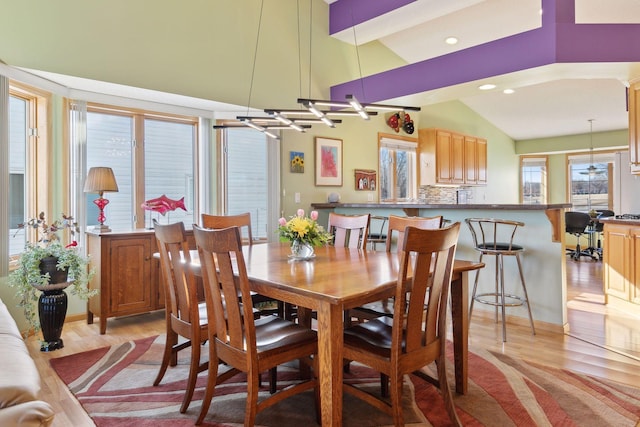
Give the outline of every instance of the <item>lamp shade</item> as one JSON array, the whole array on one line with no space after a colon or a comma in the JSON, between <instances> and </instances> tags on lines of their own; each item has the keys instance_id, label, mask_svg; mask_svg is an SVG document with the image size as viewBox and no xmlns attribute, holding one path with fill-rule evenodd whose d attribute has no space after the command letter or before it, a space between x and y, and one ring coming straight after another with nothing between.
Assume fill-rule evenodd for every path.
<instances>
[{"instance_id":1,"label":"lamp shade","mask_svg":"<svg viewBox=\"0 0 640 427\"><path fill-rule=\"evenodd\" d=\"M106 167L92 167L89 171L85 183L84 192L89 193L97 193L101 194L104 192L118 192L118 188L112 168Z\"/></svg>"}]
</instances>

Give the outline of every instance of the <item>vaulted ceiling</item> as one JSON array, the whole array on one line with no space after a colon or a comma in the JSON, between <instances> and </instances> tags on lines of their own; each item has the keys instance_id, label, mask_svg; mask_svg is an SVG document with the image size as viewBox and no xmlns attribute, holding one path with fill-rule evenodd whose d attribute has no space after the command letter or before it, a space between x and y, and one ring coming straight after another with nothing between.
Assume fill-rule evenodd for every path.
<instances>
[{"instance_id":1,"label":"vaulted ceiling","mask_svg":"<svg viewBox=\"0 0 640 427\"><path fill-rule=\"evenodd\" d=\"M349 43L362 44L377 40L408 63L403 66L332 87L332 99L341 99L349 92L366 102L386 102L410 105L427 105L455 99L460 100L516 140L585 133L589 131L589 119L594 119L594 132L627 128L626 89L629 81L640 76L640 3L635 0L460 0L453 1L427 0L387 0L381 3L362 0L326 0L330 5L330 31L333 36ZM494 84L496 89L480 91L478 86L489 83ZM453 46L444 42L447 37L456 37L459 42ZM510 95L502 93L506 89L514 90Z\"/></svg>"}]
</instances>

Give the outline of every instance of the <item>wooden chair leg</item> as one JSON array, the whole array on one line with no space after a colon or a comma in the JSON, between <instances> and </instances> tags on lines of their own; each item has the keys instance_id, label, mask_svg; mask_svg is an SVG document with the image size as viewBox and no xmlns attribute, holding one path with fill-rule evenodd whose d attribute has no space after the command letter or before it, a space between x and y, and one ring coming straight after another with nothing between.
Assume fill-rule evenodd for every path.
<instances>
[{"instance_id":1,"label":"wooden chair leg","mask_svg":"<svg viewBox=\"0 0 640 427\"><path fill-rule=\"evenodd\" d=\"M277 367L274 367L269 370L270 390L270 394L272 394L276 393L277 389Z\"/></svg>"},{"instance_id":2,"label":"wooden chair leg","mask_svg":"<svg viewBox=\"0 0 640 427\"><path fill-rule=\"evenodd\" d=\"M381 397L389 397L389 377L386 375L381 373L380 376Z\"/></svg>"},{"instance_id":3,"label":"wooden chair leg","mask_svg":"<svg viewBox=\"0 0 640 427\"><path fill-rule=\"evenodd\" d=\"M154 386L157 386L161 381L170 363L175 356L174 354L173 347L177 342L177 335L173 332L168 332L166 335L164 352L160 368L158 373L153 383Z\"/></svg>"},{"instance_id":4,"label":"wooden chair leg","mask_svg":"<svg viewBox=\"0 0 640 427\"><path fill-rule=\"evenodd\" d=\"M249 371L247 381L247 395L245 413L245 417L244 426L252 426L255 424L255 420L257 412L258 394L259 393L258 376L260 376Z\"/></svg>"},{"instance_id":5,"label":"wooden chair leg","mask_svg":"<svg viewBox=\"0 0 640 427\"><path fill-rule=\"evenodd\" d=\"M209 356L209 361L207 381L204 399L203 397L200 413L195 423L197 425L201 425L207 414L215 391L215 387L217 383L217 379L218 365L217 356L214 350L210 347ZM211 343L211 346L214 347L215 343Z\"/></svg>"},{"instance_id":6,"label":"wooden chair leg","mask_svg":"<svg viewBox=\"0 0 640 427\"><path fill-rule=\"evenodd\" d=\"M190 403L193 396L194 391L199 371L201 350L202 348L200 343L196 343L193 346L192 344L190 365L186 391L183 400L180 410L181 413L185 413L188 408Z\"/></svg>"},{"instance_id":7,"label":"wooden chair leg","mask_svg":"<svg viewBox=\"0 0 640 427\"><path fill-rule=\"evenodd\" d=\"M452 395L451 390L448 384L446 372L445 358L443 355L437 363L436 362L438 376L439 386L444 402L446 410L452 423L456 427L461 427L462 424L457 415Z\"/></svg>"},{"instance_id":8,"label":"wooden chair leg","mask_svg":"<svg viewBox=\"0 0 640 427\"><path fill-rule=\"evenodd\" d=\"M394 423L395 426L398 427L404 426L403 414L402 407L402 398L403 380L403 376L397 374L391 376L390 394L390 398L393 415Z\"/></svg>"}]
</instances>

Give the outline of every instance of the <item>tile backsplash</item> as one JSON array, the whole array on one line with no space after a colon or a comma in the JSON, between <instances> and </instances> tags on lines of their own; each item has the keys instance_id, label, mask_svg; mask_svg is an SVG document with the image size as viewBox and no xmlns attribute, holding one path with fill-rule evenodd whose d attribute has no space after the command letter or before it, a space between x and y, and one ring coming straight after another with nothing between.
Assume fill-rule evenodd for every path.
<instances>
[{"instance_id":1,"label":"tile backsplash","mask_svg":"<svg viewBox=\"0 0 640 427\"><path fill-rule=\"evenodd\" d=\"M468 187L440 186L434 186L428 185L419 187L418 198L428 204L465 204L472 203L473 191Z\"/></svg>"}]
</instances>

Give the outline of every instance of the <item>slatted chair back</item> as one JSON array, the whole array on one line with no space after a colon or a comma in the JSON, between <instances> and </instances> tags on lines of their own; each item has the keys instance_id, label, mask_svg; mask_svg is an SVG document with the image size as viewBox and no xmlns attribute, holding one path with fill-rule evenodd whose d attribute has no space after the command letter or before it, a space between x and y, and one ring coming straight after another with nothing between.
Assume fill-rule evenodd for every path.
<instances>
[{"instance_id":1,"label":"slatted chair back","mask_svg":"<svg viewBox=\"0 0 640 427\"><path fill-rule=\"evenodd\" d=\"M253 245L253 239L251 223L251 217L249 212L235 215L214 215L203 213L201 216L202 227L212 229L222 229L235 226L239 227L243 236L243 243L249 245Z\"/></svg>"},{"instance_id":2,"label":"slatted chair back","mask_svg":"<svg viewBox=\"0 0 640 427\"><path fill-rule=\"evenodd\" d=\"M334 235L334 246L353 248L366 248L369 223L370 219L370 214L356 215L341 215L330 211L328 222L328 231Z\"/></svg>"},{"instance_id":3,"label":"slatted chair back","mask_svg":"<svg viewBox=\"0 0 640 427\"><path fill-rule=\"evenodd\" d=\"M387 237L385 246L385 250L390 253L392 246L393 235L396 234L396 248L402 248L404 237L404 229L408 226L424 229L434 229L441 228L444 221L443 216L425 217L404 217L392 215L389 218Z\"/></svg>"}]
</instances>

